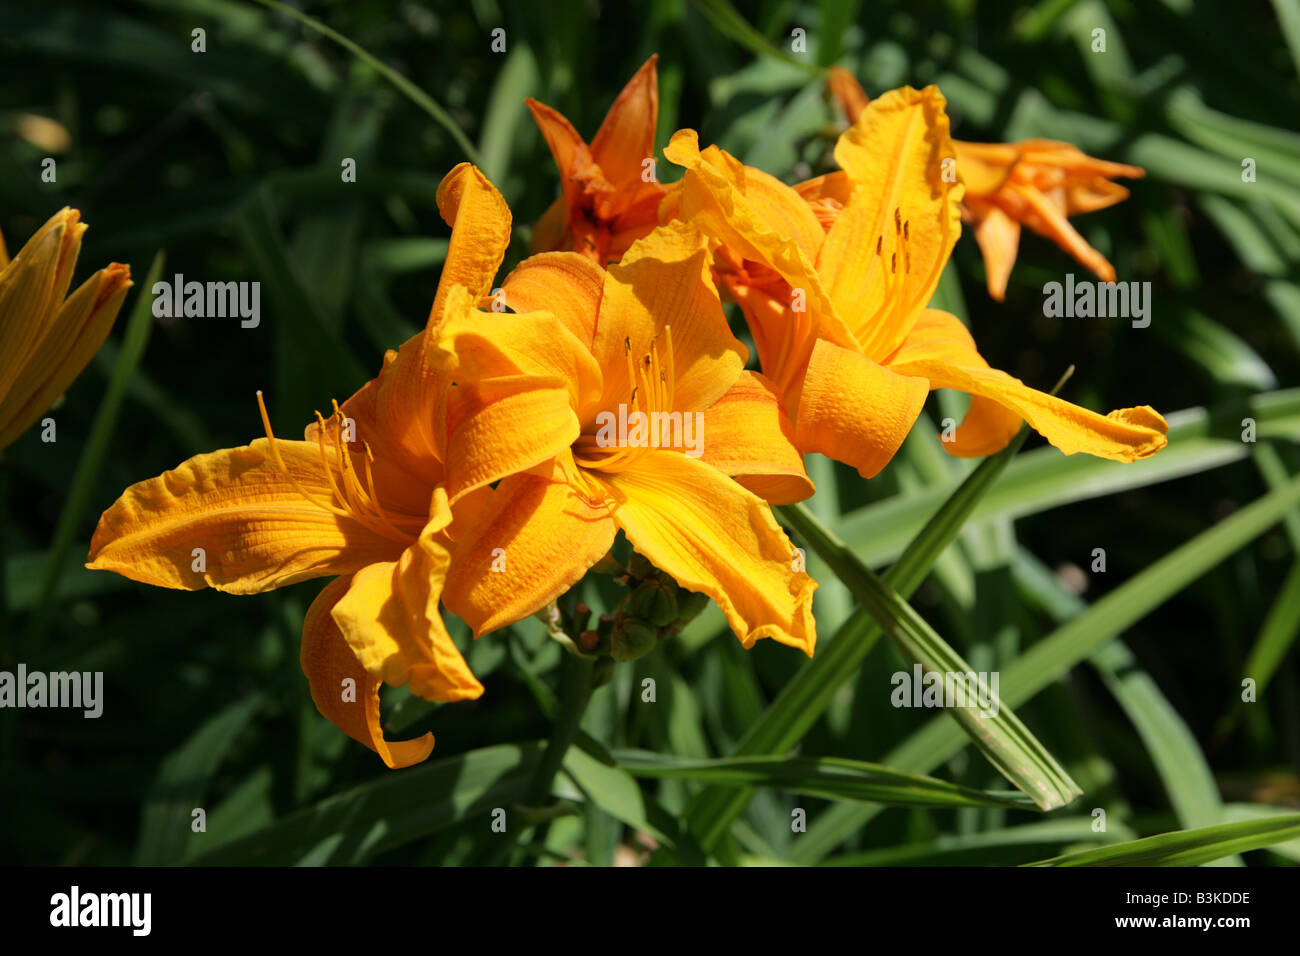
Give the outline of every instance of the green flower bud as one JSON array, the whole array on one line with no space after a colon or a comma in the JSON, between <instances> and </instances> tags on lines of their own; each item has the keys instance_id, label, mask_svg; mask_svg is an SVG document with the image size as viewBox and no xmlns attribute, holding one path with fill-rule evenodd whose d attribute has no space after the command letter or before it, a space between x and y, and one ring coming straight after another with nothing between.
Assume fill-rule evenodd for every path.
<instances>
[{"instance_id":1,"label":"green flower bud","mask_svg":"<svg viewBox=\"0 0 1300 956\"><path fill-rule=\"evenodd\" d=\"M610 652L613 660L623 662L636 660L644 656L654 649L657 643L659 634L658 629L642 621L626 617L614 632L611 638Z\"/></svg>"},{"instance_id":2,"label":"green flower bud","mask_svg":"<svg viewBox=\"0 0 1300 956\"><path fill-rule=\"evenodd\" d=\"M705 610L710 600L708 596L702 593L687 590L678 590L677 599L677 620L683 624L692 620Z\"/></svg>"},{"instance_id":3,"label":"green flower bud","mask_svg":"<svg viewBox=\"0 0 1300 956\"><path fill-rule=\"evenodd\" d=\"M679 612L675 585L657 576L643 582L632 593L628 602L628 612L633 616L644 620L656 627L664 627L676 620Z\"/></svg>"}]
</instances>

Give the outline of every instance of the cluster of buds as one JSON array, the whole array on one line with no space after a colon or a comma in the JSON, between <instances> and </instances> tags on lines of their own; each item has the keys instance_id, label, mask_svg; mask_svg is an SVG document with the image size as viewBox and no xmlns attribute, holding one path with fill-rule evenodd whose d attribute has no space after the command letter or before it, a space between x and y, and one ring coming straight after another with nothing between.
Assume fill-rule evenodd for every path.
<instances>
[{"instance_id":1,"label":"cluster of buds","mask_svg":"<svg viewBox=\"0 0 1300 956\"><path fill-rule=\"evenodd\" d=\"M577 635L576 641L563 641L574 651L590 657L610 659L614 662L634 661L648 654L664 639L676 635L706 607L708 596L682 589L670 576L656 568L640 554L634 553L625 568L609 554L593 570L611 574L616 583L628 589L612 613L603 614L593 622L590 607L580 602L574 606L568 633ZM558 625L560 613L557 607L553 613L554 623ZM552 635L559 637L553 625Z\"/></svg>"}]
</instances>

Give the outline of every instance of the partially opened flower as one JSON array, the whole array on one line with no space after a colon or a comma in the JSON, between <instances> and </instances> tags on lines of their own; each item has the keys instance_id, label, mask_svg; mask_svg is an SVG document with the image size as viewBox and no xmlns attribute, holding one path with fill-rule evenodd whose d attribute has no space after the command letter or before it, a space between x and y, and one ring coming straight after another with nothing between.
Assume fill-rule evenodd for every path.
<instances>
[{"instance_id":1,"label":"partially opened flower","mask_svg":"<svg viewBox=\"0 0 1300 956\"><path fill-rule=\"evenodd\" d=\"M764 372L775 381L795 428L797 446L852 464L866 477L874 476L890 460L918 416L930 388L951 387L974 395L968 415L945 449L958 456L983 456L1004 447L1024 420L1067 454L1082 452L1126 462L1145 457L1164 447L1166 422L1147 405L1102 416L1036 390L985 363L963 324L950 314L927 307L960 231L962 185L946 174L956 153L949 138L944 99L935 86L919 91L907 87L878 98L839 139L834 154L844 174L828 186L825 178L796 190L712 147L701 152L694 130L678 131L665 153L688 170L676 195L676 213L721 242L722 277L750 323Z\"/></svg>"},{"instance_id":2,"label":"partially opened flower","mask_svg":"<svg viewBox=\"0 0 1300 956\"><path fill-rule=\"evenodd\" d=\"M263 406L265 437L245 446L198 455L162 475L133 485L103 515L92 539L89 568L109 570L151 585L192 590L209 587L236 594L256 593L312 578L333 577L306 612L300 657L319 711L346 733L377 752L391 768L425 760L434 745L433 734L400 743L385 740L380 723L379 684L409 684L413 693L437 702L479 697L483 689L448 635L439 612L453 522L472 519L483 496L463 496L453 509L444 489L446 378L427 361L429 343L457 303L488 294L510 237L510 213L500 195L473 166L460 165L445 178L436 195L441 212L454 231L426 329L386 356L382 371L326 419L318 415L302 442L274 438Z\"/></svg>"},{"instance_id":3,"label":"partially opened flower","mask_svg":"<svg viewBox=\"0 0 1300 956\"><path fill-rule=\"evenodd\" d=\"M451 503L495 483L490 499L471 524L458 530L445 592L447 605L481 634L535 612L569 589L609 551L620 528L636 551L687 589L716 600L745 647L766 636L812 653L816 637L810 603L815 587L767 504L800 500L813 492L773 389L762 376L744 371L746 349L730 334L710 272L711 259L705 237L686 224L672 223L639 240L607 273L577 253L546 253L524 261L504 282L506 304L520 314L460 311L443 327L443 357L456 381L448 399L447 488Z\"/></svg>"},{"instance_id":4,"label":"partially opened flower","mask_svg":"<svg viewBox=\"0 0 1300 956\"><path fill-rule=\"evenodd\" d=\"M545 138L560 173L562 194L535 225L533 252L575 250L600 265L619 259L631 244L657 225L657 208L667 189L657 181L653 159L658 110L656 56L652 56L635 74L615 100L590 146L561 113L531 98L526 101Z\"/></svg>"},{"instance_id":5,"label":"partially opened flower","mask_svg":"<svg viewBox=\"0 0 1300 956\"><path fill-rule=\"evenodd\" d=\"M986 265L988 291L994 299L1001 302L1017 255L1022 224L1054 242L1106 282L1116 281L1115 268L1069 223L1069 217L1109 207L1128 197L1128 189L1111 181L1114 177L1141 178L1146 174L1141 168L1092 158L1071 144L1048 139L1032 139L1010 144L984 144L953 140L958 175L966 187L962 210L964 220L972 224ZM868 104L867 96L850 72L833 67L828 78L828 87L852 124Z\"/></svg>"},{"instance_id":6,"label":"partially opened flower","mask_svg":"<svg viewBox=\"0 0 1300 956\"><path fill-rule=\"evenodd\" d=\"M105 340L131 285L129 266L113 262L91 275L73 294L68 293L85 229L78 211L66 207L45 223L10 261L0 236L0 451L9 445L47 410L81 372Z\"/></svg>"}]
</instances>

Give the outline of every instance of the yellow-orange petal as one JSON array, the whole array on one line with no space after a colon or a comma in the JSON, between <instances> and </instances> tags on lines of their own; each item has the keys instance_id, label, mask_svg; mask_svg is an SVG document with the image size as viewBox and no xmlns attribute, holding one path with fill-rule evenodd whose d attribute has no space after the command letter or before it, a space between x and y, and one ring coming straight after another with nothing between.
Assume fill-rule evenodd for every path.
<instances>
[{"instance_id":1,"label":"yellow-orange petal","mask_svg":"<svg viewBox=\"0 0 1300 956\"><path fill-rule=\"evenodd\" d=\"M967 328L960 320L948 313L933 309L924 312L903 344L886 362L889 368L902 372L912 368L914 363L924 362L987 369L989 365L978 352ZM978 394L972 396L969 408L960 426L953 432L944 436L944 448L955 457L981 457L995 453L1005 447L1020 429L1022 422L1020 415L990 398ZM932 382L932 388L942 387L937 383Z\"/></svg>"},{"instance_id":2,"label":"yellow-orange petal","mask_svg":"<svg viewBox=\"0 0 1300 956\"><path fill-rule=\"evenodd\" d=\"M794 427L781 409L775 388L765 377L755 372L744 371L726 394L703 412L701 461L714 467L771 504L790 504L810 497L815 489L805 470L802 457L794 444Z\"/></svg>"},{"instance_id":3,"label":"yellow-orange petal","mask_svg":"<svg viewBox=\"0 0 1300 956\"><path fill-rule=\"evenodd\" d=\"M423 356L426 337L423 330L396 350L388 350L380 374L360 388L339 407L343 418L350 420L350 447L358 473L365 474L368 463L374 478L375 496L386 508L410 515L424 515L431 489L444 481L444 470L440 455L435 449L434 424L443 403L441 395L442 377L426 365ZM306 427L304 437L313 444L322 436L333 456L341 422L330 416L323 434L315 420Z\"/></svg>"},{"instance_id":4,"label":"yellow-orange petal","mask_svg":"<svg viewBox=\"0 0 1300 956\"><path fill-rule=\"evenodd\" d=\"M802 451L820 453L855 467L865 479L876 476L893 457L919 415L930 387L926 379L907 373L899 374L858 353L819 339L809 361L796 418L796 443Z\"/></svg>"},{"instance_id":5,"label":"yellow-orange petal","mask_svg":"<svg viewBox=\"0 0 1300 956\"><path fill-rule=\"evenodd\" d=\"M834 155L854 186L850 198L827 234L816 265L839 313L847 318L864 355L879 362L896 347L932 296L960 232L960 201L964 188L957 180L955 152L951 144L945 98L934 85L919 91L908 87L889 92L872 102L855 124L838 139Z\"/></svg>"},{"instance_id":6,"label":"yellow-orange petal","mask_svg":"<svg viewBox=\"0 0 1300 956\"><path fill-rule=\"evenodd\" d=\"M332 607L347 593L352 578L342 577L329 583L310 606L304 619L300 663L309 683L312 698L319 712L347 735L375 751L389 768L396 769L420 763L431 754L435 738L431 732L409 741L389 741L385 739L380 720L379 691L382 682L370 676L360 664L331 616Z\"/></svg>"},{"instance_id":7,"label":"yellow-orange petal","mask_svg":"<svg viewBox=\"0 0 1300 956\"><path fill-rule=\"evenodd\" d=\"M604 270L586 257L574 252L540 253L524 260L512 270L503 283L506 306L516 312L548 311L555 315L587 349L591 349L604 283Z\"/></svg>"},{"instance_id":8,"label":"yellow-orange petal","mask_svg":"<svg viewBox=\"0 0 1300 956\"><path fill-rule=\"evenodd\" d=\"M1017 257L1020 237L1020 225L996 205L988 204L986 208L975 214L974 232L986 269L986 284L990 297L999 302L1003 301L1011 272Z\"/></svg>"},{"instance_id":9,"label":"yellow-orange petal","mask_svg":"<svg viewBox=\"0 0 1300 956\"><path fill-rule=\"evenodd\" d=\"M955 317L941 312L926 316L932 330L928 338L946 340L945 344L928 349L902 350L890 363L891 368L903 374L926 376L934 387L954 388L987 399L1015 413L1066 455L1081 452L1108 459L1129 462L1153 455L1167 444L1165 419L1149 406L1119 409L1104 416L1032 388L1004 372L989 368L976 351L968 333ZM954 454L972 454L960 445L944 444ZM972 421L969 412L963 429ZM991 431L981 424L979 432Z\"/></svg>"},{"instance_id":10,"label":"yellow-orange petal","mask_svg":"<svg viewBox=\"0 0 1300 956\"><path fill-rule=\"evenodd\" d=\"M268 441L260 439L247 446L198 455L162 475L130 486L101 517L92 539L87 567L115 572L136 581L163 587L194 590L207 586L235 594L256 593L315 577L348 574L372 562L395 559L404 546L349 518L336 516L303 497L301 490L326 503L334 498L316 443L276 440L277 449L292 480L270 459Z\"/></svg>"},{"instance_id":11,"label":"yellow-orange petal","mask_svg":"<svg viewBox=\"0 0 1300 956\"><path fill-rule=\"evenodd\" d=\"M601 395L602 373L588 345L580 341L561 320L549 311L528 312L521 314L478 310L467 299L462 303L454 296L448 301L448 313L438 343L438 361L445 361L458 382L474 383L500 377L521 375L548 376L562 380L568 386L571 408L580 411L595 404ZM562 295L556 297L560 305L565 305Z\"/></svg>"},{"instance_id":12,"label":"yellow-orange petal","mask_svg":"<svg viewBox=\"0 0 1300 956\"><path fill-rule=\"evenodd\" d=\"M1021 155L1021 148L1015 144L972 143L953 139L952 144L957 156L957 172L966 188L965 195L967 199L987 198L993 196L1004 186L1016 167Z\"/></svg>"},{"instance_id":13,"label":"yellow-orange petal","mask_svg":"<svg viewBox=\"0 0 1300 956\"><path fill-rule=\"evenodd\" d=\"M0 450L5 447L37 420L70 385L85 367L107 337L131 284L129 266L114 263L97 272L63 303L48 330L24 365L4 399L0 420Z\"/></svg>"},{"instance_id":14,"label":"yellow-orange petal","mask_svg":"<svg viewBox=\"0 0 1300 956\"><path fill-rule=\"evenodd\" d=\"M65 208L48 220L24 245L17 255L0 270L0 402L7 402L13 385L47 333L52 322L67 293L85 229L76 210Z\"/></svg>"},{"instance_id":15,"label":"yellow-orange petal","mask_svg":"<svg viewBox=\"0 0 1300 956\"><path fill-rule=\"evenodd\" d=\"M1098 275L1103 281L1114 282L1117 274L1110 262L1084 239L1067 219L1064 207L1064 199L1049 197L1033 187L1020 184L1013 180L1004 188L1000 203L1005 209L1011 201L1018 205L1014 216L1038 234L1050 239L1075 258L1078 262Z\"/></svg>"},{"instance_id":16,"label":"yellow-orange petal","mask_svg":"<svg viewBox=\"0 0 1300 956\"><path fill-rule=\"evenodd\" d=\"M831 66L827 72L827 86L832 96L836 101L850 124L854 123L871 102L865 91L852 73L838 66Z\"/></svg>"},{"instance_id":17,"label":"yellow-orange petal","mask_svg":"<svg viewBox=\"0 0 1300 956\"><path fill-rule=\"evenodd\" d=\"M449 609L470 624L476 637L527 617L569 590L611 547L617 530L608 508L592 504L567 483L563 461L570 471L576 467L567 451L546 473L517 474L501 481L474 523L457 537L443 597Z\"/></svg>"},{"instance_id":18,"label":"yellow-orange petal","mask_svg":"<svg viewBox=\"0 0 1300 956\"><path fill-rule=\"evenodd\" d=\"M647 189L643 176L644 160L654 158L654 144L658 113L657 55L652 55L630 79L613 103L590 146L593 159L600 166L613 190L610 197L617 197L613 211L623 210Z\"/></svg>"},{"instance_id":19,"label":"yellow-orange petal","mask_svg":"<svg viewBox=\"0 0 1300 956\"><path fill-rule=\"evenodd\" d=\"M562 194L554 200L534 225L530 251L535 255L556 251L571 251L573 246L571 233L568 228L568 206L565 198Z\"/></svg>"},{"instance_id":20,"label":"yellow-orange petal","mask_svg":"<svg viewBox=\"0 0 1300 956\"><path fill-rule=\"evenodd\" d=\"M580 434L579 421L572 408L568 382L556 376L516 375L485 380L460 382L453 390L448 405L448 459L447 492L453 504L475 489L520 472L527 471L567 450Z\"/></svg>"},{"instance_id":21,"label":"yellow-orange petal","mask_svg":"<svg viewBox=\"0 0 1300 956\"><path fill-rule=\"evenodd\" d=\"M792 189L745 166L714 146L701 153L696 132L685 128L675 133L664 153L673 162L688 169L679 186L678 211L681 219L692 223L739 258L759 263L780 275L793 290L799 290L799 302L816 321L821 335L847 347L856 347L858 343L837 310L813 262L826 234L809 205ZM751 201L751 189L758 201Z\"/></svg>"},{"instance_id":22,"label":"yellow-orange petal","mask_svg":"<svg viewBox=\"0 0 1300 956\"><path fill-rule=\"evenodd\" d=\"M760 638L770 638L813 655L816 637L811 601L817 583L797 566L795 550L764 501L712 467L675 451L651 450L641 457L633 468L616 474L590 473L593 480L603 483L617 503L614 518L635 549L687 589L708 595L721 607L734 633L748 649Z\"/></svg>"},{"instance_id":23,"label":"yellow-orange petal","mask_svg":"<svg viewBox=\"0 0 1300 956\"><path fill-rule=\"evenodd\" d=\"M435 538L451 515L445 510L442 520L431 521L415 543L408 547L397 561L376 563L357 570L345 595L334 606L331 616L366 674L394 686L409 684L412 693L429 700L445 702L477 698L484 690L448 634L438 608L449 563L448 550Z\"/></svg>"},{"instance_id":24,"label":"yellow-orange petal","mask_svg":"<svg viewBox=\"0 0 1300 956\"><path fill-rule=\"evenodd\" d=\"M447 297L455 286L464 286L476 300L490 293L495 275L502 262L511 238L511 213L502 196L476 167L468 163L461 163L450 171L440 184L436 199L443 218L453 229L428 324L435 325L441 318Z\"/></svg>"},{"instance_id":25,"label":"yellow-orange petal","mask_svg":"<svg viewBox=\"0 0 1300 956\"><path fill-rule=\"evenodd\" d=\"M604 384L601 407L609 410L628 400L631 392L627 361L628 350L637 362L650 351L652 341L670 325L675 377L672 386L676 410L702 410L725 393L745 366L748 350L730 333L711 272L712 259L705 236L688 223L674 221L657 228L630 248L621 262L608 268L592 351L603 372Z\"/></svg>"}]
</instances>

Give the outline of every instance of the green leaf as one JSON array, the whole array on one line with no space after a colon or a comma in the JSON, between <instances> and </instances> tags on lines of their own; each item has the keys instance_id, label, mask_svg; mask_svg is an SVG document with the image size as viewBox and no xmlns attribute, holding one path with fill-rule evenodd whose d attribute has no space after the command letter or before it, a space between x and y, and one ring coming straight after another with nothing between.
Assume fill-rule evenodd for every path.
<instances>
[{"instance_id":1,"label":"green leaf","mask_svg":"<svg viewBox=\"0 0 1300 956\"><path fill-rule=\"evenodd\" d=\"M1223 824L1173 832L1042 860L1028 865L1039 866L1197 866L1240 852L1266 847L1300 837L1300 813L1283 816Z\"/></svg>"},{"instance_id":2,"label":"green leaf","mask_svg":"<svg viewBox=\"0 0 1300 956\"><path fill-rule=\"evenodd\" d=\"M703 856L688 835L680 833L676 818L644 794L633 775L624 767L607 766L575 746L565 755L563 770L588 800L626 825L650 833L679 857L679 862L703 863Z\"/></svg>"},{"instance_id":3,"label":"green leaf","mask_svg":"<svg viewBox=\"0 0 1300 956\"><path fill-rule=\"evenodd\" d=\"M1002 673L1006 704L1019 706L1113 638L1277 522L1288 509L1300 504L1300 478L1260 498L1171 552L1092 605L1090 609L1037 643ZM888 753L882 763L918 772L927 772L959 752L965 741L960 731L947 720L935 718ZM841 804L829 810L811 826L795 850L802 863L821 859L848 835L860 829L878 812L876 808Z\"/></svg>"},{"instance_id":4,"label":"green leaf","mask_svg":"<svg viewBox=\"0 0 1300 956\"><path fill-rule=\"evenodd\" d=\"M1134 726L1153 763L1180 824L1186 827L1206 826L1221 820L1222 804L1212 770L1192 731L1147 672L1140 668L1135 657L1122 640L1115 640L1094 652L1088 659ZM1038 600L1061 624L1086 612L1088 605L1063 588L1054 575L1025 549L1018 550L1012 571L1026 600Z\"/></svg>"},{"instance_id":5,"label":"green leaf","mask_svg":"<svg viewBox=\"0 0 1300 956\"><path fill-rule=\"evenodd\" d=\"M867 612L859 610L843 624L828 645L824 642L814 658L785 687L736 747L733 756L781 753L790 750L818 720L841 685L855 675L882 632ZM1029 431L1023 428L1007 448L982 462L942 503L885 577L886 582L906 598L916 589L1022 445ZM714 788L699 793L688 812L689 827L706 850L713 847L743 810L752 793L742 790Z\"/></svg>"},{"instance_id":6,"label":"green leaf","mask_svg":"<svg viewBox=\"0 0 1300 956\"><path fill-rule=\"evenodd\" d=\"M188 863L211 865L308 865L361 863L387 851L457 825L514 801L529 781L540 759L541 747L537 743L499 745L393 772L385 772L373 781L348 790L297 811L252 834L225 843L191 858Z\"/></svg>"},{"instance_id":7,"label":"green leaf","mask_svg":"<svg viewBox=\"0 0 1300 956\"><path fill-rule=\"evenodd\" d=\"M998 771L1031 798L1044 812L1066 805L1083 792L1005 703L997 692L900 597L871 571L801 504L778 508L779 513L833 570L862 606L869 611L906 658L919 664L928 672L943 676L945 694L952 695L954 674L960 704L945 708L958 722ZM977 700L969 701L973 691Z\"/></svg>"},{"instance_id":8,"label":"green leaf","mask_svg":"<svg viewBox=\"0 0 1300 956\"><path fill-rule=\"evenodd\" d=\"M208 788L227 751L262 703L260 695L239 700L205 723L179 748L166 758L144 806L140 837L136 849L135 866L157 866L178 864L185 856L192 832L192 811L203 807Z\"/></svg>"},{"instance_id":9,"label":"green leaf","mask_svg":"<svg viewBox=\"0 0 1300 956\"><path fill-rule=\"evenodd\" d=\"M875 802L894 806L975 807L1008 807L1034 811L1033 801L1021 793L982 791L877 764L832 757L739 757L705 760L670 757L649 752L623 750L614 752L620 768L635 777L676 778L722 786L765 787L825 799Z\"/></svg>"},{"instance_id":10,"label":"green leaf","mask_svg":"<svg viewBox=\"0 0 1300 956\"><path fill-rule=\"evenodd\" d=\"M1018 826L966 834L942 834L930 839L831 857L819 864L825 866L855 866L1014 865L1032 861L1043 848L1088 842L1106 843L1134 838L1130 830L1112 823L1107 831L1094 831L1092 818L1044 820Z\"/></svg>"}]
</instances>

